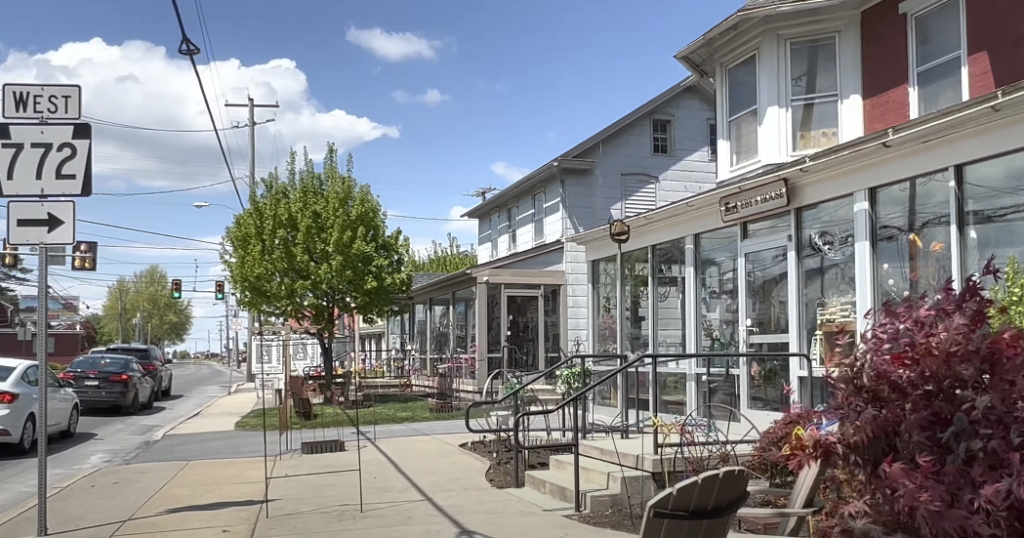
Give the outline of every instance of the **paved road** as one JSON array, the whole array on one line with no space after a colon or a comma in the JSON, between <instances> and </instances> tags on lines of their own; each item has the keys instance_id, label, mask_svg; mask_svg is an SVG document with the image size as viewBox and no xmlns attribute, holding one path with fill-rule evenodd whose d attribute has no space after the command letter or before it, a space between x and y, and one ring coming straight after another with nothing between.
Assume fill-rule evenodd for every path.
<instances>
[{"instance_id":1,"label":"paved road","mask_svg":"<svg viewBox=\"0 0 1024 538\"><path fill-rule=\"evenodd\" d=\"M152 410L142 411L136 416L121 416L111 412L89 412L82 417L76 437L70 440L50 439L49 482L53 485L88 471L130 459L152 443L152 435L169 424L191 414L216 398L227 393L230 380L241 381L243 377L218 366L205 364L173 364L174 376L174 393L171 398L157 403ZM34 455L20 458L0 454L0 514L36 495L37 481L37 463Z\"/></svg>"}]
</instances>

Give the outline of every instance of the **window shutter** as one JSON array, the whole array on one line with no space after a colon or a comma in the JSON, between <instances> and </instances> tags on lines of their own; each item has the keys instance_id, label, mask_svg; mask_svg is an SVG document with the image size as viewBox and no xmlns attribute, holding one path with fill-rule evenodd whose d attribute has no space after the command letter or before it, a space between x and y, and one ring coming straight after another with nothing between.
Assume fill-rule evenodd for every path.
<instances>
[{"instance_id":1,"label":"window shutter","mask_svg":"<svg viewBox=\"0 0 1024 538\"><path fill-rule=\"evenodd\" d=\"M623 201L624 216L628 218L657 208L657 178L646 175L623 175L622 179Z\"/></svg>"}]
</instances>

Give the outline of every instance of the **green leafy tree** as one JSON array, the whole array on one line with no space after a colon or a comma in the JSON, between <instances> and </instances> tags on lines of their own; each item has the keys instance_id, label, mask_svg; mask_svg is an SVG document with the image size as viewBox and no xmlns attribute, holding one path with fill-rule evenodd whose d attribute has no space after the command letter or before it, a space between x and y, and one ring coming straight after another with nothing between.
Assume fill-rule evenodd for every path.
<instances>
[{"instance_id":1,"label":"green leafy tree","mask_svg":"<svg viewBox=\"0 0 1024 538\"><path fill-rule=\"evenodd\" d=\"M990 311L990 318L992 326L997 329L1008 326L1018 329L1024 329L1024 269L1016 257L1011 255L1008 259L1003 275L1004 281L1002 285L994 285L990 291L990 297L994 303Z\"/></svg>"},{"instance_id":2,"label":"green leafy tree","mask_svg":"<svg viewBox=\"0 0 1024 538\"><path fill-rule=\"evenodd\" d=\"M437 241L432 241L432 246L423 253L414 253L409 259L409 268L412 273L444 273L448 274L469 269L477 264L477 255L474 249L464 249L455 236L449 233L447 246Z\"/></svg>"},{"instance_id":3,"label":"green leafy tree","mask_svg":"<svg viewBox=\"0 0 1024 538\"><path fill-rule=\"evenodd\" d=\"M276 170L259 182L258 191L250 195L249 207L237 215L225 232L222 259L241 307L264 318L289 319L298 322L318 341L326 371L333 371L333 346L339 327L339 314L359 313L371 324L389 314L395 296L407 294L411 285L411 273L408 268L409 242L400 229L389 231L384 210L369 186L355 180L353 161L349 154L344 173L339 169L335 145L329 143L322 168L318 173L306 150L300 162L294 150L290 154L283 179Z\"/></svg>"},{"instance_id":4,"label":"green leafy tree","mask_svg":"<svg viewBox=\"0 0 1024 538\"><path fill-rule=\"evenodd\" d=\"M129 277L120 277L113 285L109 286L98 329L100 340L116 342L119 335L122 342L135 341L135 317L142 316L142 341L162 347L177 345L184 342L192 327L193 317L191 301L173 299L170 292L170 280L166 271L158 265L153 264Z\"/></svg>"},{"instance_id":5,"label":"green leafy tree","mask_svg":"<svg viewBox=\"0 0 1024 538\"><path fill-rule=\"evenodd\" d=\"M30 285L34 284L33 280L28 277L32 272L30 268L20 267L15 269L0 268L0 300L12 306L19 307L20 301L17 292L16 286Z\"/></svg>"}]
</instances>

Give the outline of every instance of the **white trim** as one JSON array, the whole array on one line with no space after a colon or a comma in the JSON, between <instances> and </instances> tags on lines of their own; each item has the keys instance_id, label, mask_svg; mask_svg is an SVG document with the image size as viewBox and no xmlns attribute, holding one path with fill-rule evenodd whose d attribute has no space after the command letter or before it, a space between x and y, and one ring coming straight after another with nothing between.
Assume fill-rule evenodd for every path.
<instances>
[{"instance_id":1,"label":"white trim","mask_svg":"<svg viewBox=\"0 0 1024 538\"><path fill-rule=\"evenodd\" d=\"M819 150L811 150L797 151L794 146L793 111L795 102L792 93L792 66L791 49L793 43L826 38L832 38L835 49L836 88L834 92L805 95L798 98L799 104L805 104L815 102L830 102L834 100L836 104L837 125L836 127L837 137L842 138L842 78L841 73L842 69L840 52L841 44L839 30L817 34L813 34L785 39L784 44L785 64L783 81L785 86L785 126L787 154L792 157L796 157L812 153ZM836 146L842 141L837 140Z\"/></svg>"},{"instance_id":2,"label":"white trim","mask_svg":"<svg viewBox=\"0 0 1024 538\"><path fill-rule=\"evenodd\" d=\"M738 169L760 161L760 155L761 147L759 138L761 118L760 109L760 91L759 77L760 73L759 58L759 51L755 50L724 66L725 81L722 90L726 120L726 138L729 142L729 155L728 165L729 169L734 171ZM754 59L755 76L754 81L755 106L731 115L728 91L729 83L729 73L732 68L750 59ZM731 141L731 122L752 110L756 112L756 122L757 126L755 140L757 144L757 154L754 159L741 163L734 163L735 150Z\"/></svg>"},{"instance_id":3,"label":"white trim","mask_svg":"<svg viewBox=\"0 0 1024 538\"><path fill-rule=\"evenodd\" d=\"M901 13L907 13L907 23L909 72L908 85L910 118L914 119L920 116L917 88L917 80L918 72L952 59L956 55L952 54L923 66L917 66L916 34L915 22L918 18L949 2L955 2L959 5L960 49L959 53L961 64L961 102L968 101L970 97L970 89L968 75L967 41L966 22L966 8L964 0L906 0L900 4ZM905 3L908 9L916 8L912 11L902 11Z\"/></svg>"},{"instance_id":4,"label":"white trim","mask_svg":"<svg viewBox=\"0 0 1024 538\"><path fill-rule=\"evenodd\" d=\"M546 228L545 224L547 201L546 190L542 189L534 192L531 198L533 218L531 223L532 227L533 243L535 246L544 242L546 238ZM539 215L537 212L537 197L541 196L541 211ZM541 233L540 237L537 237L537 222L540 221Z\"/></svg>"},{"instance_id":5,"label":"white trim","mask_svg":"<svg viewBox=\"0 0 1024 538\"><path fill-rule=\"evenodd\" d=\"M499 258L498 251L499 245L500 215L500 211L495 211L491 213L489 220L489 260L494 260Z\"/></svg>"},{"instance_id":6,"label":"white trim","mask_svg":"<svg viewBox=\"0 0 1024 538\"><path fill-rule=\"evenodd\" d=\"M519 239L518 235L519 221L519 212L518 203L509 205L506 209L506 220L508 221L507 240L507 249L509 254L516 252L518 248ZM512 218L513 210L515 213L515 219Z\"/></svg>"}]
</instances>

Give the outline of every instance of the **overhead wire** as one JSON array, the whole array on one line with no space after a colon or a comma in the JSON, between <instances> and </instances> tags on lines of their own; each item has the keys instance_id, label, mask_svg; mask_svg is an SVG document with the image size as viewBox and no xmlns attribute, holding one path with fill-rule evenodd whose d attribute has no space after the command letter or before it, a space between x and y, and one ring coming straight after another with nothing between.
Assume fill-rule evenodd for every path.
<instances>
[{"instance_id":1,"label":"overhead wire","mask_svg":"<svg viewBox=\"0 0 1024 538\"><path fill-rule=\"evenodd\" d=\"M169 194L194 191L213 187L225 184L233 180L229 179L211 183L189 187L174 189L170 189L155 191L132 192L120 193L93 193L93 196L107 196L120 198L142 196Z\"/></svg>"},{"instance_id":2,"label":"overhead wire","mask_svg":"<svg viewBox=\"0 0 1024 538\"><path fill-rule=\"evenodd\" d=\"M229 157L226 150L219 130L216 130L218 126L203 83L196 61L195 56L201 52L194 42L188 37L177 0L171 0L181 35L181 42L178 49L178 53L188 57L199 86L206 109L213 128L222 157L232 180L232 184L241 208L245 208Z\"/></svg>"}]
</instances>

